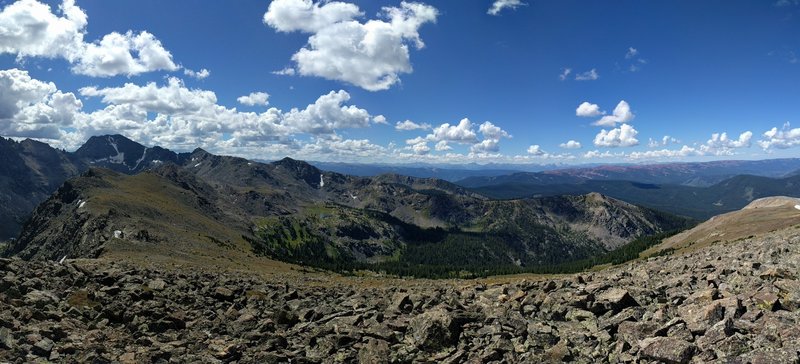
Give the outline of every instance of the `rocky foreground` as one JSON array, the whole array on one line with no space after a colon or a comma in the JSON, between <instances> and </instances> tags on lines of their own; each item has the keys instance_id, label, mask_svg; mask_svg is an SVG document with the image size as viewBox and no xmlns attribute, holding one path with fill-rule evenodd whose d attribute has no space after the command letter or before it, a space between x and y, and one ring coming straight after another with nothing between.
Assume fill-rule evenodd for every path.
<instances>
[{"instance_id":1,"label":"rocky foreground","mask_svg":"<svg viewBox=\"0 0 800 364\"><path fill-rule=\"evenodd\" d=\"M184 268L157 269L100 261L50 262L0 261L0 362L214 362L371 363L394 362L653 362L798 363L800 343L800 229L791 229L752 239L717 245L690 254L659 257L603 271L540 280L505 278L506 283L467 281L413 281L325 277L313 274L266 277L237 273L216 273Z\"/></svg>"}]
</instances>

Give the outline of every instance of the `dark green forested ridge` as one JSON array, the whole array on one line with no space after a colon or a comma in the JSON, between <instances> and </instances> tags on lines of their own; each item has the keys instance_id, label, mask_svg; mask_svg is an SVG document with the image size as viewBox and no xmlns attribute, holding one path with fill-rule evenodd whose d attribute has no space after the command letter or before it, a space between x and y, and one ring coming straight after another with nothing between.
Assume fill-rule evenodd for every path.
<instances>
[{"instance_id":1,"label":"dark green forested ridge","mask_svg":"<svg viewBox=\"0 0 800 364\"><path fill-rule=\"evenodd\" d=\"M607 264L620 264L637 258L639 253L659 243L665 238L692 226L694 222L677 218L672 222L670 231L636 238L628 244L611 251L600 251L572 260L556 260L557 252L543 252L542 256L551 260L523 261L521 255L515 254L514 235L497 232L466 232L455 229L423 228L403 222L387 214L376 211L367 211L371 218L393 224L399 232L399 237L406 242L397 255L389 259L371 263L357 260L331 241L307 228L293 233L287 226L298 226L287 217L277 231L275 229L256 231L254 237L246 237L257 254L299 264L350 274L364 270L405 277L432 278L466 278L508 274L530 273L547 274L580 272L595 266ZM543 227L532 226L531 231L540 231L544 239L548 233L558 234Z\"/></svg>"}]
</instances>

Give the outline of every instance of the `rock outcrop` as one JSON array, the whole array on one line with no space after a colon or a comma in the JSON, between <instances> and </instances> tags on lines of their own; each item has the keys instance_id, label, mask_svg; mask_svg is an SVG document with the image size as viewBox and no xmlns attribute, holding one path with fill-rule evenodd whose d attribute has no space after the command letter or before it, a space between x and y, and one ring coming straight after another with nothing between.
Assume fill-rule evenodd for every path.
<instances>
[{"instance_id":1,"label":"rock outcrop","mask_svg":"<svg viewBox=\"0 0 800 364\"><path fill-rule=\"evenodd\" d=\"M547 278L503 277L485 281L463 280L403 280L384 278L339 277L317 273L284 272L267 275L230 271L222 272L190 267L154 267L102 260L69 260L64 263L0 259L0 361L23 363L44 360L71 362L224 362L383 363L406 362L480 363L523 362L652 362L675 363L708 362L797 363L800 344L800 276L800 229L787 229L762 237L712 245L688 254L657 257L598 272Z\"/></svg>"}]
</instances>

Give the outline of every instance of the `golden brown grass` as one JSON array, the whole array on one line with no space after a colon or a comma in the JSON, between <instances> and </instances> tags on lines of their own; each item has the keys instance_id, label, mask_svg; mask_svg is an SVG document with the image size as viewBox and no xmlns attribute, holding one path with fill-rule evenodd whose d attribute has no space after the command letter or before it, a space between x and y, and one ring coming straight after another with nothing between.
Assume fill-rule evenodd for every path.
<instances>
[{"instance_id":1,"label":"golden brown grass","mask_svg":"<svg viewBox=\"0 0 800 364\"><path fill-rule=\"evenodd\" d=\"M663 243L653 247L641 253L639 257L648 257L666 249L674 249L676 253L690 252L714 244L734 241L763 235L770 232L787 228L800 223L800 210L794 209L795 199L768 198L770 203L760 203L756 201L752 205L741 210L719 215L693 228L666 239Z\"/></svg>"}]
</instances>

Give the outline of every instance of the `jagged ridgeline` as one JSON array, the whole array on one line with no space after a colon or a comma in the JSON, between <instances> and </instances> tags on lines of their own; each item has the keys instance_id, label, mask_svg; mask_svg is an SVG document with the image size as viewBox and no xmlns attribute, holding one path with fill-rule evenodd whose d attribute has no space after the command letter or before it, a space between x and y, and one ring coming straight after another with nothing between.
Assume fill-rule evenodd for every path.
<instances>
[{"instance_id":1,"label":"jagged ridgeline","mask_svg":"<svg viewBox=\"0 0 800 364\"><path fill-rule=\"evenodd\" d=\"M368 179L321 171L307 163L290 159L269 163L258 163L239 158L218 156L200 150L179 155L162 149L148 157L148 150L118 136L96 139L92 147L79 150L95 163L111 163L116 171L94 168L68 181L36 209L17 240L11 244L5 254L37 259L132 254L167 256L177 259L237 259L254 254L296 263L339 270L371 269L393 273L429 276L451 276L466 272L477 274L514 271L594 259L619 251L634 239L683 228L690 220L636 206L598 194L498 201L487 198L446 181L387 174ZM140 173L128 174L143 167Z\"/></svg>"},{"instance_id":2,"label":"jagged ridgeline","mask_svg":"<svg viewBox=\"0 0 800 364\"><path fill-rule=\"evenodd\" d=\"M71 153L54 148L44 143L28 139L18 142L0 137L0 241L17 237L22 225L36 206L45 200L68 179L86 171L91 167L99 167L111 169L120 173L133 174L149 169L164 163L184 164L189 153L179 154L157 146L150 148L144 146L120 135L93 136L76 151Z\"/></svg>"}]
</instances>

